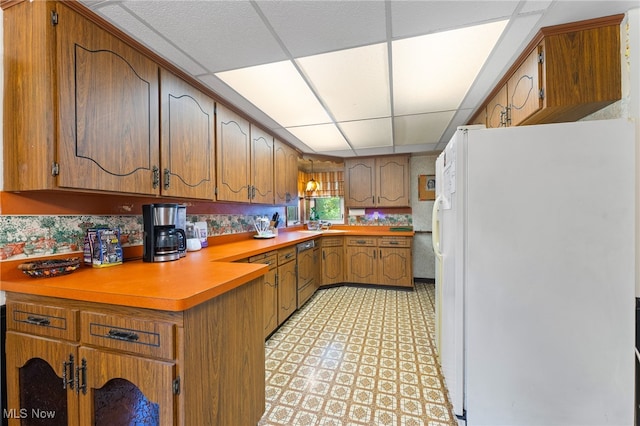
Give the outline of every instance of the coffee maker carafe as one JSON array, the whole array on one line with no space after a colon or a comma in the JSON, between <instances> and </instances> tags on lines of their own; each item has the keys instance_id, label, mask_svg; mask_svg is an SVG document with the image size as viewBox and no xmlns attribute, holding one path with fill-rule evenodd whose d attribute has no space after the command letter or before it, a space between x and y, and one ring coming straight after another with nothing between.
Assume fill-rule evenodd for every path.
<instances>
[{"instance_id":1,"label":"coffee maker carafe","mask_svg":"<svg viewBox=\"0 0 640 426\"><path fill-rule=\"evenodd\" d=\"M178 216L178 204L162 203L164 204L150 204L142 206L143 212L144 239L143 244L143 261L148 262L162 262L180 259L180 250L186 243L186 237L183 229L176 228L176 223Z\"/></svg>"}]
</instances>

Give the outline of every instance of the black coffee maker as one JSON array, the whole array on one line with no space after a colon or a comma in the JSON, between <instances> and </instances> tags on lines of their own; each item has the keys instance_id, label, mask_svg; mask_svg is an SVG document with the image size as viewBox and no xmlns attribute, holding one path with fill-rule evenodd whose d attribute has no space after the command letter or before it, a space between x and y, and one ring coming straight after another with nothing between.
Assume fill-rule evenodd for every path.
<instances>
[{"instance_id":1,"label":"black coffee maker","mask_svg":"<svg viewBox=\"0 0 640 426\"><path fill-rule=\"evenodd\" d=\"M186 236L184 230L176 228L179 204L161 203L163 204L150 204L142 206L143 214L144 239L143 242L143 261L148 262L160 262L176 260L180 258L180 250L186 246Z\"/></svg>"}]
</instances>

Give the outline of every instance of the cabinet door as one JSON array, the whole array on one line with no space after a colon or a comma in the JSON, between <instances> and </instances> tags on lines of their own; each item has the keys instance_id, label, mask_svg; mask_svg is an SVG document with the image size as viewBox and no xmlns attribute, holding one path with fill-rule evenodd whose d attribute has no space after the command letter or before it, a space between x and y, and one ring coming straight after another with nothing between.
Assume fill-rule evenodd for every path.
<instances>
[{"instance_id":1,"label":"cabinet door","mask_svg":"<svg viewBox=\"0 0 640 426\"><path fill-rule=\"evenodd\" d=\"M251 130L251 203L273 204L275 196L274 191L274 144L272 136L258 128L252 125Z\"/></svg>"},{"instance_id":2,"label":"cabinet door","mask_svg":"<svg viewBox=\"0 0 640 426\"><path fill-rule=\"evenodd\" d=\"M409 181L410 171L409 156L393 156L391 157L381 157L376 159L376 181L377 195L376 206L381 207L399 207L410 206L410 190Z\"/></svg>"},{"instance_id":3,"label":"cabinet door","mask_svg":"<svg viewBox=\"0 0 640 426\"><path fill-rule=\"evenodd\" d=\"M375 158L365 158L361 159L345 159L345 205L352 207L371 207L376 204L375 191Z\"/></svg>"},{"instance_id":4,"label":"cabinet door","mask_svg":"<svg viewBox=\"0 0 640 426\"><path fill-rule=\"evenodd\" d=\"M344 250L342 246L338 246L334 247L322 247L322 258L321 262L322 266L322 285L328 285L340 283L345 281L344 277L343 256Z\"/></svg>"},{"instance_id":5,"label":"cabinet door","mask_svg":"<svg viewBox=\"0 0 640 426\"><path fill-rule=\"evenodd\" d=\"M379 284L411 287L413 286L412 265L412 256L410 248L379 248L379 263L378 280Z\"/></svg>"},{"instance_id":6,"label":"cabinet door","mask_svg":"<svg viewBox=\"0 0 640 426\"><path fill-rule=\"evenodd\" d=\"M174 424L174 398L173 385L175 365L173 363L103 351L81 346L79 350L80 410L80 424L102 426L137 424L168 426Z\"/></svg>"},{"instance_id":7,"label":"cabinet door","mask_svg":"<svg viewBox=\"0 0 640 426\"><path fill-rule=\"evenodd\" d=\"M77 357L77 345L66 342L40 337L29 336L9 331L6 337L6 363L8 396L7 409L2 415L9 417L9 425L31 425L42 424L58 426L78 425L78 399L74 389L73 376L74 369L72 363Z\"/></svg>"},{"instance_id":8,"label":"cabinet door","mask_svg":"<svg viewBox=\"0 0 640 426\"><path fill-rule=\"evenodd\" d=\"M217 104L216 108L217 150L217 199L221 201L232 201L249 202L249 183L250 179L249 172L250 163L249 122L222 105Z\"/></svg>"},{"instance_id":9,"label":"cabinet door","mask_svg":"<svg viewBox=\"0 0 640 426\"><path fill-rule=\"evenodd\" d=\"M59 96L58 157L59 165L58 186L65 187L158 195L157 171L159 164L159 100L158 65L98 27L58 2L57 47L57 76Z\"/></svg>"},{"instance_id":10,"label":"cabinet door","mask_svg":"<svg viewBox=\"0 0 640 426\"><path fill-rule=\"evenodd\" d=\"M362 246L364 247L349 246L346 250L346 282L359 283L374 284L378 282L377 265L377 247Z\"/></svg>"},{"instance_id":11,"label":"cabinet door","mask_svg":"<svg viewBox=\"0 0 640 426\"><path fill-rule=\"evenodd\" d=\"M161 70L161 159L161 195L214 200L215 196L215 146L214 142L215 128L214 101L179 78L165 70Z\"/></svg>"},{"instance_id":12,"label":"cabinet door","mask_svg":"<svg viewBox=\"0 0 640 426\"><path fill-rule=\"evenodd\" d=\"M264 335L266 339L278 326L278 322L277 318L278 314L278 295L276 282L277 278L277 268L270 269L268 273L264 275L264 287L263 291L264 303Z\"/></svg>"},{"instance_id":13,"label":"cabinet door","mask_svg":"<svg viewBox=\"0 0 640 426\"><path fill-rule=\"evenodd\" d=\"M542 46L537 47L539 48L534 49L519 68L515 72L511 78L507 81L509 102L509 125L513 126L517 126L530 116L538 111L542 108L542 99L539 95L540 89L540 69L541 65L538 59L540 54L542 54Z\"/></svg>"},{"instance_id":14,"label":"cabinet door","mask_svg":"<svg viewBox=\"0 0 640 426\"><path fill-rule=\"evenodd\" d=\"M504 85L496 95L495 97L488 102L486 109L486 127L489 128L507 127L507 112L508 100L507 85Z\"/></svg>"},{"instance_id":15,"label":"cabinet door","mask_svg":"<svg viewBox=\"0 0 640 426\"><path fill-rule=\"evenodd\" d=\"M297 297L296 261L291 261L278 267L278 277L277 281L278 285L278 325L282 324L296 309Z\"/></svg>"},{"instance_id":16,"label":"cabinet door","mask_svg":"<svg viewBox=\"0 0 640 426\"><path fill-rule=\"evenodd\" d=\"M275 140L274 168L275 182L275 204L289 204L297 202L298 191L297 186L298 175L297 156L296 151L279 140Z\"/></svg>"}]
</instances>

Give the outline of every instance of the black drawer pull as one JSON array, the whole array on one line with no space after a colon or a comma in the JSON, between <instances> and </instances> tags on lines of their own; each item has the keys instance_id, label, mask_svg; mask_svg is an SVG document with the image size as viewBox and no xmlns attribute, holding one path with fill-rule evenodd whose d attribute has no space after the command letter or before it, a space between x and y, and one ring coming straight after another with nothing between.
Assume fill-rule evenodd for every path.
<instances>
[{"instance_id":1,"label":"black drawer pull","mask_svg":"<svg viewBox=\"0 0 640 426\"><path fill-rule=\"evenodd\" d=\"M366 241L364 240L357 240L356 243L359 244L366 244Z\"/></svg>"},{"instance_id":2,"label":"black drawer pull","mask_svg":"<svg viewBox=\"0 0 640 426\"><path fill-rule=\"evenodd\" d=\"M287 259L292 257L293 255L293 253L289 253L285 255L284 258Z\"/></svg>"},{"instance_id":3,"label":"black drawer pull","mask_svg":"<svg viewBox=\"0 0 640 426\"><path fill-rule=\"evenodd\" d=\"M138 341L139 337L138 334L133 332L114 329L112 329L107 332L107 337L118 340L133 342Z\"/></svg>"},{"instance_id":4,"label":"black drawer pull","mask_svg":"<svg viewBox=\"0 0 640 426\"><path fill-rule=\"evenodd\" d=\"M31 316L28 316L26 320L27 323L40 326L49 326L51 323L49 319L47 318Z\"/></svg>"},{"instance_id":5,"label":"black drawer pull","mask_svg":"<svg viewBox=\"0 0 640 426\"><path fill-rule=\"evenodd\" d=\"M397 241L389 241L389 244L392 245L397 245L400 243Z\"/></svg>"}]
</instances>

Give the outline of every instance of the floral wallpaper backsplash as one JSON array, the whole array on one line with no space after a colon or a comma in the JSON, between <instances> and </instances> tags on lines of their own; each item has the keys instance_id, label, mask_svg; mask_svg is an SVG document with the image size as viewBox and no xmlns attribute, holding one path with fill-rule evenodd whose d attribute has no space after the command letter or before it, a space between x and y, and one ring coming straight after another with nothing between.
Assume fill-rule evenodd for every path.
<instances>
[{"instance_id":1,"label":"floral wallpaper backsplash","mask_svg":"<svg viewBox=\"0 0 640 426\"><path fill-rule=\"evenodd\" d=\"M396 214L372 213L371 214L359 215L348 215L348 225L353 226L413 226L411 214Z\"/></svg>"},{"instance_id":2,"label":"floral wallpaper backsplash","mask_svg":"<svg viewBox=\"0 0 640 426\"><path fill-rule=\"evenodd\" d=\"M40 257L55 254L75 252L83 250L84 239L87 229L99 227L118 228L121 234L121 245L126 246L143 245L143 223L141 215L90 216L86 215L52 216L0 216L0 260ZM256 216L252 215L230 214L211 214L207 215L187 215L187 222L206 222L209 236L247 232L254 230L253 223Z\"/></svg>"}]
</instances>

